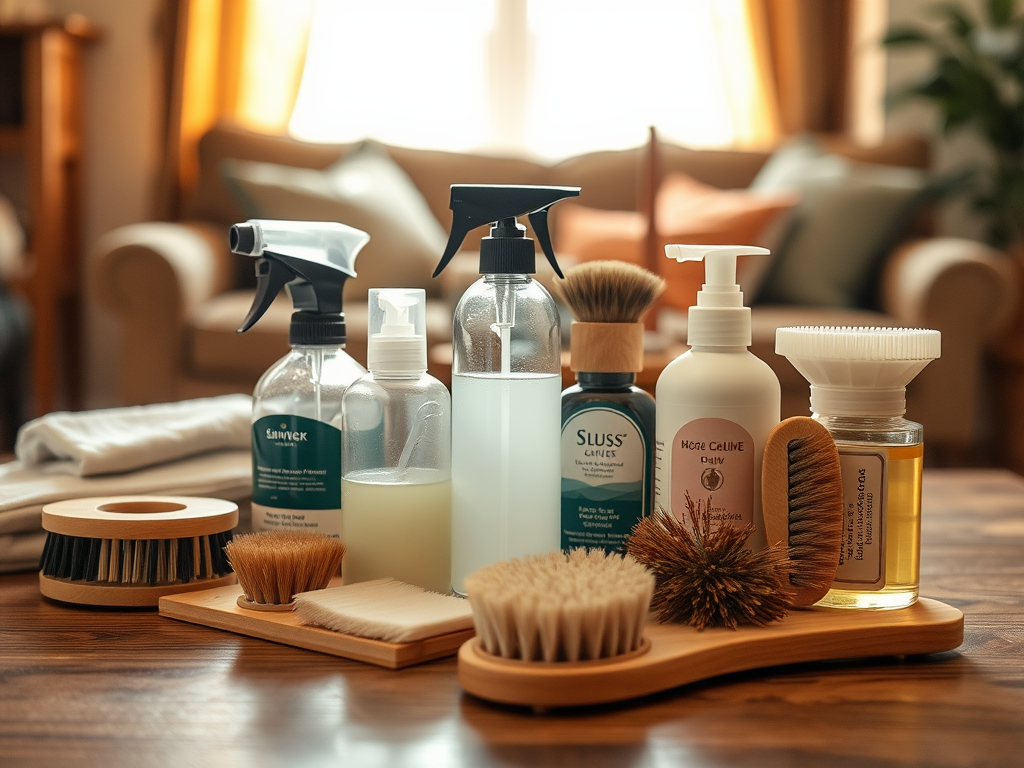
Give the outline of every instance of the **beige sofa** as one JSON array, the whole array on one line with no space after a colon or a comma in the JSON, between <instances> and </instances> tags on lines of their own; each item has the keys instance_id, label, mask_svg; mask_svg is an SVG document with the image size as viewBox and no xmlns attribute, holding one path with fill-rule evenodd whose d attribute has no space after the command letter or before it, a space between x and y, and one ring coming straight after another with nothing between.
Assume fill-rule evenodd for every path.
<instances>
[{"instance_id":1,"label":"beige sofa","mask_svg":"<svg viewBox=\"0 0 1024 768\"><path fill-rule=\"evenodd\" d=\"M119 320L117 399L123 406L252 389L261 373L287 351L288 302L278 302L250 332L235 333L251 302L251 292L235 290L238 261L227 249L227 226L245 218L220 178L220 161L231 158L321 169L341 158L352 146L312 145L223 126L211 130L200 142L200 182L187 202L182 222L134 224L108 233L93 248L89 259L96 300ZM998 252L970 240L927 238L905 242L886 259L878 303L882 312L796 307L754 307L752 351L774 367L782 383L784 416L807 412L808 385L784 359L774 355L774 329L791 324L898 325L929 327L942 331L942 358L928 367L911 386L908 416L924 423L929 447L964 455L980 439L985 342L1007 315L1015 301L1006 265ZM610 210L636 210L644 149L583 154L551 166L517 159L387 147L388 153L420 189L434 215L447 230L450 183L572 184L583 187L582 204ZM746 188L768 157L765 152L695 151L664 144L660 149L660 174L679 170L705 183L724 188ZM869 150L826 139L830 150L864 161L922 167L927 164L927 145L919 139L900 140ZM432 345L450 340L450 311L466 278L472 275L472 265L439 284L424 286L433 297L428 314L428 339ZM365 361L366 306L348 302L349 352ZM685 341L685 315L668 313L660 325Z\"/></svg>"}]
</instances>

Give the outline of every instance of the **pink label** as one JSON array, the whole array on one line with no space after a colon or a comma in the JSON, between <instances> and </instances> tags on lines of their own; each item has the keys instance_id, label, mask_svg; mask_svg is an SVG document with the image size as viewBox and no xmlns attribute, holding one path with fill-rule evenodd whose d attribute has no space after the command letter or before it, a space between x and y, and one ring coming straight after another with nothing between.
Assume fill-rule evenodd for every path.
<instances>
[{"instance_id":1,"label":"pink label","mask_svg":"<svg viewBox=\"0 0 1024 768\"><path fill-rule=\"evenodd\" d=\"M754 459L755 447L750 435L743 427L729 420L717 418L700 418L687 423L676 433L671 450L671 512L680 522L690 523L685 501L687 491L693 502L711 500L712 521L719 525L726 522L740 528L753 521Z\"/></svg>"}]
</instances>

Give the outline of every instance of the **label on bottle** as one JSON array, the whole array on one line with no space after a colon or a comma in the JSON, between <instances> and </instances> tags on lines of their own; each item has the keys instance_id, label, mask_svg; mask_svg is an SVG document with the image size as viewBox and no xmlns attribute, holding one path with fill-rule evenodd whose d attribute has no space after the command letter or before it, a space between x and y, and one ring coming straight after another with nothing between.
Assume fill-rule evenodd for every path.
<instances>
[{"instance_id":1,"label":"label on bottle","mask_svg":"<svg viewBox=\"0 0 1024 768\"><path fill-rule=\"evenodd\" d=\"M739 528L754 522L755 446L750 434L741 426L727 419L715 418L699 418L684 424L676 434L670 452L671 493L670 512L687 526L691 523L686 504L686 494L696 504L700 501L702 510L709 498L713 530L725 522Z\"/></svg>"},{"instance_id":2,"label":"label on bottle","mask_svg":"<svg viewBox=\"0 0 1024 768\"><path fill-rule=\"evenodd\" d=\"M335 427L309 418L291 415L274 415L263 417L254 422L252 437L253 459L253 527L257 530L300 530L320 532L337 537L341 535L341 431Z\"/></svg>"},{"instance_id":3,"label":"label on bottle","mask_svg":"<svg viewBox=\"0 0 1024 768\"><path fill-rule=\"evenodd\" d=\"M561 428L561 515L562 523L561 548L568 549L577 547L602 548L609 552L624 552L626 536L649 509L648 469L647 464L648 444L640 426L626 409L611 403L585 405L569 417Z\"/></svg>"},{"instance_id":4,"label":"label on bottle","mask_svg":"<svg viewBox=\"0 0 1024 768\"><path fill-rule=\"evenodd\" d=\"M839 446L844 502L844 521L839 563L833 587L839 589L877 590L885 586L885 521L887 502L888 454L876 449L861 449Z\"/></svg>"}]
</instances>

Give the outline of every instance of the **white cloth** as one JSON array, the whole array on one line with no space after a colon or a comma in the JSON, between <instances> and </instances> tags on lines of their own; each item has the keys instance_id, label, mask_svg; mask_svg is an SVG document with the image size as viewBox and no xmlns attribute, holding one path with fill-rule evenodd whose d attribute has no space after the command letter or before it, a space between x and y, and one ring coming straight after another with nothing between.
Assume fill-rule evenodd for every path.
<instances>
[{"instance_id":1,"label":"white cloth","mask_svg":"<svg viewBox=\"0 0 1024 768\"><path fill-rule=\"evenodd\" d=\"M70 474L85 477L114 473L122 473L220 449L250 449L251 399L248 395L227 395L179 402L90 411L81 413L55 412L29 422L19 430L15 448L16 456L25 467L39 466L49 478L57 474Z\"/></svg>"}]
</instances>

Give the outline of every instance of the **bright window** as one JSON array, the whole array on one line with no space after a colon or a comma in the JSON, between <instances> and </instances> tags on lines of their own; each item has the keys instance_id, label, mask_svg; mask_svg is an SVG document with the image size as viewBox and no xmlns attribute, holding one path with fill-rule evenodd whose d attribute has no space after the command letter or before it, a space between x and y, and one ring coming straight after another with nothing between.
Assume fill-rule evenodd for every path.
<instances>
[{"instance_id":1,"label":"bright window","mask_svg":"<svg viewBox=\"0 0 1024 768\"><path fill-rule=\"evenodd\" d=\"M650 0L382 0L319 0L315 6L305 71L289 130L297 137L313 141L352 141L368 137L399 145L457 150L490 150L556 157L597 149L635 146L644 142L648 126L654 125L663 136L693 146L747 146L772 141L743 0L673 2Z\"/></svg>"}]
</instances>

